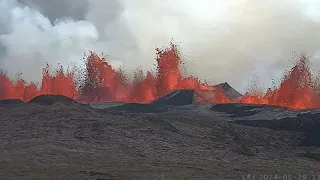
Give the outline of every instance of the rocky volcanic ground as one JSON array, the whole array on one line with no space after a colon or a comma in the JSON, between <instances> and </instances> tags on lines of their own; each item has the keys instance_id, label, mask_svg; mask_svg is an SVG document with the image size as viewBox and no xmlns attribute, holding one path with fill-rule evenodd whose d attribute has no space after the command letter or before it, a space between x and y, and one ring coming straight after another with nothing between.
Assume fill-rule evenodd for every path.
<instances>
[{"instance_id":1,"label":"rocky volcanic ground","mask_svg":"<svg viewBox=\"0 0 320 180\"><path fill-rule=\"evenodd\" d=\"M151 113L123 112L125 111L92 108L88 105L84 105L73 103L42 103L36 101L33 103L12 105L8 104L0 106L0 179L6 180L41 179L102 180L142 179L149 180L157 179L170 180L189 180L206 179L210 180L229 179L251 179L268 179L320 179L320 151L318 147L320 141L317 131L320 118L317 110L299 112L274 107L242 105L225 105L205 106L193 105L165 108L161 112Z\"/></svg>"}]
</instances>

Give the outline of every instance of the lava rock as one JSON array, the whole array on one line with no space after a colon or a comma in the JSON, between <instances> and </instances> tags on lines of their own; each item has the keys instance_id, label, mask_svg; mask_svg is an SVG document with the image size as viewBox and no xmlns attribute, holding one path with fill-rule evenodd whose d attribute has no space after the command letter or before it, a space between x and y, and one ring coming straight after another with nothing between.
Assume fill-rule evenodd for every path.
<instances>
[{"instance_id":1,"label":"lava rock","mask_svg":"<svg viewBox=\"0 0 320 180\"><path fill-rule=\"evenodd\" d=\"M10 104L24 104L25 102L19 99L3 99L5 100L0 100L0 104L8 105L8 104L12 105Z\"/></svg>"},{"instance_id":2,"label":"lava rock","mask_svg":"<svg viewBox=\"0 0 320 180\"><path fill-rule=\"evenodd\" d=\"M174 90L168 94L158 99L151 103L151 105L174 105L178 106L192 104L194 99L194 90Z\"/></svg>"},{"instance_id":3,"label":"lava rock","mask_svg":"<svg viewBox=\"0 0 320 180\"><path fill-rule=\"evenodd\" d=\"M68 97L61 95L41 95L34 98L27 102L28 103L40 104L45 105L51 105L56 103L69 104L73 104L77 103L76 101Z\"/></svg>"}]
</instances>

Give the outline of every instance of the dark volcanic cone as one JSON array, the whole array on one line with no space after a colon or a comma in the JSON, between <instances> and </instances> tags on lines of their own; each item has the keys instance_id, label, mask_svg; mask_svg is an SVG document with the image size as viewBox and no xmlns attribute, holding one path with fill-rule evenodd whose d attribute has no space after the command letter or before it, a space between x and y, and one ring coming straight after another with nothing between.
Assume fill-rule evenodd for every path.
<instances>
[{"instance_id":1,"label":"dark volcanic cone","mask_svg":"<svg viewBox=\"0 0 320 180\"><path fill-rule=\"evenodd\" d=\"M77 103L76 101L68 97L61 95L41 95L32 99L28 102L26 103L31 103L47 105L51 105L56 103L69 104L73 104Z\"/></svg>"},{"instance_id":2,"label":"dark volcanic cone","mask_svg":"<svg viewBox=\"0 0 320 180\"><path fill-rule=\"evenodd\" d=\"M215 94L215 90L189 90L185 89L187 90L175 90L151 103L153 105L180 105L195 104L196 94L203 92L206 94L207 98L209 98L208 104L211 104L215 102L211 99L214 99ZM242 95L228 84L227 82L213 86L219 88L221 91L228 99L233 100L238 100Z\"/></svg>"},{"instance_id":3,"label":"dark volcanic cone","mask_svg":"<svg viewBox=\"0 0 320 180\"><path fill-rule=\"evenodd\" d=\"M241 98L242 94L241 94L227 83L228 82L223 82L225 83L221 83L217 85L220 89L221 88L224 93L228 98L233 99L237 99Z\"/></svg>"},{"instance_id":4,"label":"dark volcanic cone","mask_svg":"<svg viewBox=\"0 0 320 180\"><path fill-rule=\"evenodd\" d=\"M153 105L182 105L193 104L194 94L194 90L174 90L168 94L158 99L151 103Z\"/></svg>"},{"instance_id":5,"label":"dark volcanic cone","mask_svg":"<svg viewBox=\"0 0 320 180\"><path fill-rule=\"evenodd\" d=\"M165 111L168 107L173 106L180 106L192 104L199 104L197 96L200 94L206 98L203 98L209 100L201 103L200 104L214 104L214 102L215 90L199 90L184 89L180 90L174 90L150 103L146 104L134 103L130 103L114 107L110 107L109 109L116 110L120 110L138 112L161 112ZM226 83L222 83L215 86L213 86L219 88L223 91L218 91L223 93L227 98L235 100L241 97L241 94L234 89L227 83L225 82Z\"/></svg>"}]
</instances>

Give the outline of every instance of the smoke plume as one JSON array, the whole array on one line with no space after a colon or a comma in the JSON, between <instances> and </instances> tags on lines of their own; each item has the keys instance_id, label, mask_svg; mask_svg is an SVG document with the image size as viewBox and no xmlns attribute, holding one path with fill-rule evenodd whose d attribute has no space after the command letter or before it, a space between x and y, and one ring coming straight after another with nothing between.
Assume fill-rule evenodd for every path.
<instances>
[{"instance_id":1,"label":"smoke plume","mask_svg":"<svg viewBox=\"0 0 320 180\"><path fill-rule=\"evenodd\" d=\"M11 78L20 71L25 80L40 81L42 68L47 62L55 67L59 62L62 66L75 65L80 66L84 53L90 50L106 54L111 64L115 66L123 66L128 70L139 68L146 70L154 68L155 47L167 46L172 39L180 45L183 56L186 62L186 68L189 73L202 79L206 79L213 84L223 81L227 81L233 86L241 91L247 86L252 76L257 76L259 80L267 85L273 79L279 78L286 67L293 51L306 53L310 58L314 69L320 69L320 54L318 50L320 43L320 20L316 12L320 8L320 4L313 0L270 0L266 1L248 0L198 0L197 2L189 0L162 1L148 0L76 0L0 0L0 68L6 71Z\"/></svg>"}]
</instances>

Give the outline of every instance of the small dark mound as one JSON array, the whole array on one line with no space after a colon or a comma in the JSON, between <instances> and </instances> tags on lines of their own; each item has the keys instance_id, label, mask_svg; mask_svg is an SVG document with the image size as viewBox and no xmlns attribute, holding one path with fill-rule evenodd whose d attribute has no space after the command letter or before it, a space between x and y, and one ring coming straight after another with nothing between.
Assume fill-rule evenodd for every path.
<instances>
[{"instance_id":1,"label":"small dark mound","mask_svg":"<svg viewBox=\"0 0 320 180\"><path fill-rule=\"evenodd\" d=\"M8 105L11 104L9 105L14 104L24 104L25 102L19 99L3 99L5 100L0 100L0 106L2 104L4 105Z\"/></svg>"},{"instance_id":2,"label":"small dark mound","mask_svg":"<svg viewBox=\"0 0 320 180\"><path fill-rule=\"evenodd\" d=\"M73 104L77 103L76 101L68 97L61 95L41 95L34 98L27 102L27 103L40 104L47 105L51 105L56 103L69 104Z\"/></svg>"}]
</instances>

